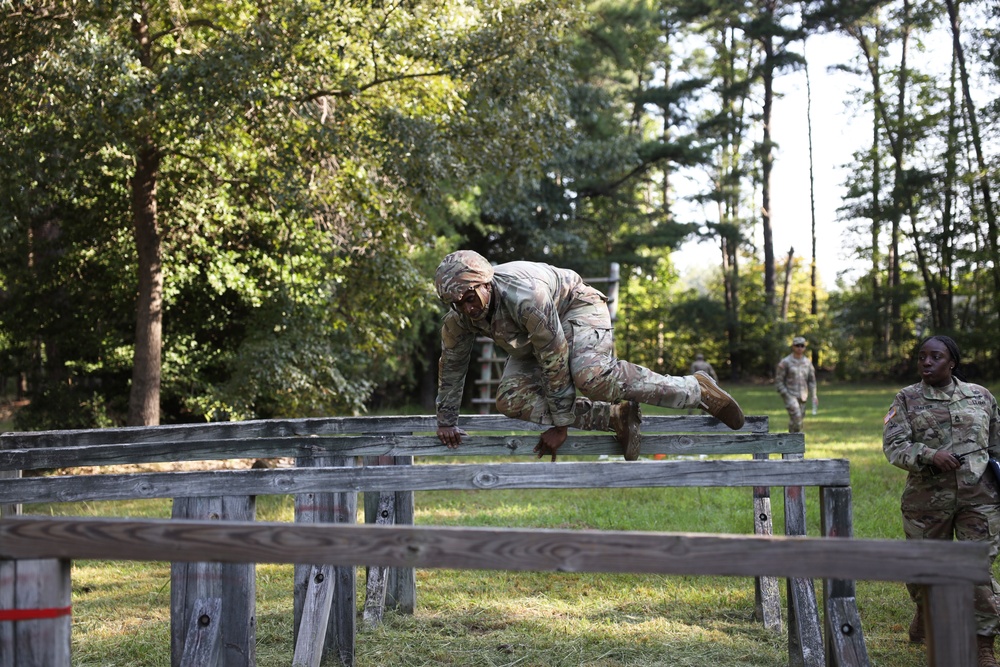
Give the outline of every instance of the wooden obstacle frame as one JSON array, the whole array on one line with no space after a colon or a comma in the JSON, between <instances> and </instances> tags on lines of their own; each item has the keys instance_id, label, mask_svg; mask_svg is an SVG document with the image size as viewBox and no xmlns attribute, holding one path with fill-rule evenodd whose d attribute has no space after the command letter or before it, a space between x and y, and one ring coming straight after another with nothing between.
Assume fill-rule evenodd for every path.
<instances>
[{"instance_id":1,"label":"wooden obstacle frame","mask_svg":"<svg viewBox=\"0 0 1000 667\"><path fill-rule=\"evenodd\" d=\"M750 454L753 460L678 460L623 462L412 464L414 457L470 455L504 457L530 455L540 427L497 416L464 416L459 424L471 434L459 450L449 450L437 441L433 416L278 420L159 427L9 434L0 435L0 470L10 478L0 486L1 534L0 581L14 581L18 590L36 588L38 580L69 581L66 559L109 557L172 561L172 664L254 665L254 562L295 562L295 665L318 665L324 654L334 653L344 665L352 665L356 630L355 565L370 566L364 622L377 624L386 605L412 614L416 603L414 566L524 570L500 550L489 564L466 552L458 565L442 556L435 540L454 540L469 547L482 534L472 529L406 529L413 521L413 490L752 486L756 536L741 548L762 549L773 540L782 554L771 568L740 555L729 568L700 566L698 558L673 558L678 539L704 547L698 536L636 533L625 540L637 554L616 553L596 570L700 574L744 574L757 578L757 613L766 626L781 631L777 577L787 577L789 665L866 665L868 661L854 595L854 579L886 579L928 584L931 616L971 631L947 633L931 620L930 664L959 666L972 653L972 619L956 596L971 594L971 581L988 580L987 556L966 549L963 556L975 560L979 569L927 568L934 576L898 565L911 557L912 543L884 543L875 562L845 556L846 568L831 575L829 558L854 542L851 513L849 464L841 460L805 460L803 434L768 434L766 417L749 417L743 432L731 432L709 416L647 417L644 423L644 455ZM222 531L264 530L254 540L296 539L294 553L283 556L244 553L243 560L221 553L211 537L213 563L203 563L188 549L153 548L145 552L88 551L95 537L128 525L153 543L158 530L178 539L192 526ZM17 503L174 497L173 520L162 524L80 519L41 523L17 517ZM295 457L297 468L19 478L15 471L75 466L252 457ZM576 561L540 567L533 557L530 569L575 570L610 533L530 531L490 531L491 539L522 539L536 545L577 544ZM30 627L66 627L23 653L65 645L68 661L69 617L0 623L0 645L32 646ZM297 523L272 526L254 522L253 497L270 494L295 494ZM612 436L572 433L560 455L614 455L620 450ZM304 558L299 541L311 529L334 531L322 539L359 547L352 552ZM851 541L819 539L816 547L807 537L803 486L820 488L822 534ZM387 555L371 551L370 537L340 538L346 531L370 529L389 531L402 541ZM770 537L770 487L784 487L786 539ZM0 598L0 610L67 607L68 583L65 591L50 592L53 601ZM812 577L824 578L826 632L821 628ZM366 493L366 519L391 526L351 526L357 513L357 492ZM34 535L36 552L14 548L25 535ZM31 662L19 654L12 666L62 665L58 662ZM958 557L946 548L937 557ZM644 536L662 541L653 547ZM950 616L934 615L941 606ZM204 662L188 662L197 653Z\"/></svg>"}]
</instances>

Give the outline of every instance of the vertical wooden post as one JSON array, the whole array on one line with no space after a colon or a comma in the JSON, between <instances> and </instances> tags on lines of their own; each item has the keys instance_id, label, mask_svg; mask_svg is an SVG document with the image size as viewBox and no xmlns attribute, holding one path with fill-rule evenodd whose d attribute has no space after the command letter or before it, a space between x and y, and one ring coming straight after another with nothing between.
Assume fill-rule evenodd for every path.
<instances>
[{"instance_id":1,"label":"vertical wooden post","mask_svg":"<svg viewBox=\"0 0 1000 667\"><path fill-rule=\"evenodd\" d=\"M386 607L404 614L414 614L416 602L416 583L415 568L389 568ZM412 491L396 491L394 511L396 525L414 525L415 507L414 495ZM413 465L413 456L398 456L394 458L395 465Z\"/></svg>"},{"instance_id":2,"label":"vertical wooden post","mask_svg":"<svg viewBox=\"0 0 1000 667\"><path fill-rule=\"evenodd\" d=\"M755 580L755 619L763 623L765 628L776 633L781 633L782 627L780 592L778 578L758 576ZM773 524L770 491L770 487L753 487L754 532L758 535L773 536ZM758 453L753 455L754 460L769 460L769 453Z\"/></svg>"},{"instance_id":3,"label":"vertical wooden post","mask_svg":"<svg viewBox=\"0 0 1000 667\"><path fill-rule=\"evenodd\" d=\"M354 654L356 627L356 568L352 566L333 567L333 584L332 605L326 626L324 648L326 653L336 655L341 663L348 667L354 664ZM305 523L356 523L358 496L356 492L316 493L300 494L295 497L295 521ZM293 632L297 638L303 621L303 615L311 581L312 565L296 565L294 572L294 595ZM353 467L356 463L354 457L340 457L318 456L297 458L296 465L300 467Z\"/></svg>"},{"instance_id":4,"label":"vertical wooden post","mask_svg":"<svg viewBox=\"0 0 1000 667\"><path fill-rule=\"evenodd\" d=\"M480 383L479 410L480 414L491 414L494 400L493 391L493 370L494 344L493 340L484 337L480 361Z\"/></svg>"},{"instance_id":5,"label":"vertical wooden post","mask_svg":"<svg viewBox=\"0 0 1000 667\"><path fill-rule=\"evenodd\" d=\"M389 568L385 566L369 566L366 586L366 599L363 614L363 618L366 628L370 630L379 626L382 622L386 598L386 579ZM380 525L393 525L394 521L395 494L391 492L384 492L380 494L376 518L376 523Z\"/></svg>"},{"instance_id":6,"label":"vertical wooden post","mask_svg":"<svg viewBox=\"0 0 1000 667\"><path fill-rule=\"evenodd\" d=\"M814 585L812 579L787 579L788 614L789 663L791 667L821 667L825 662L823 640ZM807 535L804 488L800 486L790 486L785 488L784 508L785 512L785 535L796 536L803 536ZM803 459L803 454L782 454L783 459Z\"/></svg>"},{"instance_id":7,"label":"vertical wooden post","mask_svg":"<svg viewBox=\"0 0 1000 667\"><path fill-rule=\"evenodd\" d=\"M0 573L0 612L7 612L12 616L11 620L1 620L0 663L4 667L70 667L71 615L71 563L67 560L30 560L6 561Z\"/></svg>"},{"instance_id":8,"label":"vertical wooden post","mask_svg":"<svg viewBox=\"0 0 1000 667\"><path fill-rule=\"evenodd\" d=\"M924 590L924 597L928 628L927 643L927 655L929 667L944 667L971 666L976 664L976 651L974 605L974 586L970 584L957 585L927 585Z\"/></svg>"},{"instance_id":9,"label":"vertical wooden post","mask_svg":"<svg viewBox=\"0 0 1000 667\"><path fill-rule=\"evenodd\" d=\"M22 514L22 506L19 502L15 504L0 504L0 518L18 515ZM0 470L0 485L6 479L17 479L21 477L21 470ZM4 438L0 435L0 449L10 448Z\"/></svg>"},{"instance_id":10,"label":"vertical wooden post","mask_svg":"<svg viewBox=\"0 0 1000 667\"><path fill-rule=\"evenodd\" d=\"M171 663L173 667L181 667L191 617L199 600L221 599L222 609L221 615L222 661L228 667L254 667L256 660L256 620L255 616L256 568L255 563L172 563L171 568ZM174 498L172 519L217 519L251 521L255 519L255 498L243 496L223 496L203 498Z\"/></svg>"},{"instance_id":11,"label":"vertical wooden post","mask_svg":"<svg viewBox=\"0 0 1000 667\"><path fill-rule=\"evenodd\" d=\"M848 667L852 665L868 665L869 661L856 600L856 589L854 580L824 580L824 595L826 630L826 657L828 667ZM820 487L820 500L821 520L823 536L831 538L853 538L852 492L850 487Z\"/></svg>"},{"instance_id":12,"label":"vertical wooden post","mask_svg":"<svg viewBox=\"0 0 1000 667\"><path fill-rule=\"evenodd\" d=\"M617 322L619 300L620 284L620 265L616 262L611 262L610 267L609 284L607 291L609 313L612 323Z\"/></svg>"}]
</instances>

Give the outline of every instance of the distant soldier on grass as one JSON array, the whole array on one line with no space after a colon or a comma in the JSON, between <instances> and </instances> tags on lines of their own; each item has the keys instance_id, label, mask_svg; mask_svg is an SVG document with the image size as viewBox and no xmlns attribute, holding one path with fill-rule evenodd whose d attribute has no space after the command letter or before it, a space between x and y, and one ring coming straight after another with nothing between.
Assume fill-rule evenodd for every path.
<instances>
[{"instance_id":1,"label":"distant soldier on grass","mask_svg":"<svg viewBox=\"0 0 1000 667\"><path fill-rule=\"evenodd\" d=\"M614 431L627 460L637 460L641 444L639 403L675 408L701 407L734 430L743 427L745 417L737 402L704 371L682 377L665 376L618 358L614 354L613 331L605 295L586 284L576 272L540 263L517 261L493 267L482 255L465 249L446 255L436 271L435 284L438 295L450 308L443 321L437 404L438 438L451 449L459 446L464 432L456 426L466 378L476 337L486 335L509 354L497 391L496 407L505 416L552 426L542 434L534 452L553 456L566 439L569 425L583 430Z\"/></svg>"},{"instance_id":2,"label":"distant soldier on grass","mask_svg":"<svg viewBox=\"0 0 1000 667\"><path fill-rule=\"evenodd\" d=\"M775 376L775 386L784 401L789 418L788 432L802 432L806 401L811 394L813 406L818 405L818 399L815 372L811 361L805 357L806 339L798 335L792 342L792 353L783 358L777 366Z\"/></svg>"}]
</instances>

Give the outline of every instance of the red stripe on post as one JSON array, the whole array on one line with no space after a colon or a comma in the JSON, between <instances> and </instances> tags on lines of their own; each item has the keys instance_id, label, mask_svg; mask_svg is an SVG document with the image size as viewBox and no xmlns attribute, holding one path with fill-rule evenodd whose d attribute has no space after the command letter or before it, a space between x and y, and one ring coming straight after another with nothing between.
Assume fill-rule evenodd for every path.
<instances>
[{"instance_id":1,"label":"red stripe on post","mask_svg":"<svg viewBox=\"0 0 1000 667\"><path fill-rule=\"evenodd\" d=\"M22 609L0 610L0 622L7 621L20 621L46 619L56 618L72 614L72 606L65 606L67 607L31 609Z\"/></svg>"}]
</instances>

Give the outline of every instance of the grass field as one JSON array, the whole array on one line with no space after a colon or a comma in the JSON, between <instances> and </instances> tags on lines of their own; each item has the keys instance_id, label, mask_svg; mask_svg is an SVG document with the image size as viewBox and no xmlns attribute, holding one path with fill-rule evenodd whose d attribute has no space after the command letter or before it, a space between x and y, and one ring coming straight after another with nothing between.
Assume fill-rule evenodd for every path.
<instances>
[{"instance_id":1,"label":"grass field","mask_svg":"<svg viewBox=\"0 0 1000 667\"><path fill-rule=\"evenodd\" d=\"M387 615L383 628L358 634L357 667L437 665L530 666L778 666L787 664L786 636L772 634L753 621L753 580L742 578L420 570L418 574L418 610L414 616ZM751 534L753 529L750 489L687 489L425 492L416 495L417 524L450 525L655 530ZM80 666L169 666L169 565L165 563L113 563L80 561L73 568L73 664ZM856 537L902 539L898 509L905 473L888 465L881 452L881 421L898 387L849 385L820 386L820 414L806 418L807 458L847 458L851 463ZM858 582L858 605L873 666L906 667L926 664L923 648L905 641L912 606L901 583ZM258 569L258 666L275 667L292 664L292 566L260 565ZM38 514L170 517L169 501L25 506L25 512ZM736 386L733 391L748 414L767 414L774 432L788 427L781 401L771 386ZM291 497L258 497L258 519L292 521L293 509ZM809 535L819 535L818 491L807 490ZM774 493L775 533L783 532L781 494ZM363 568L359 573L359 608L363 603Z\"/></svg>"}]
</instances>

